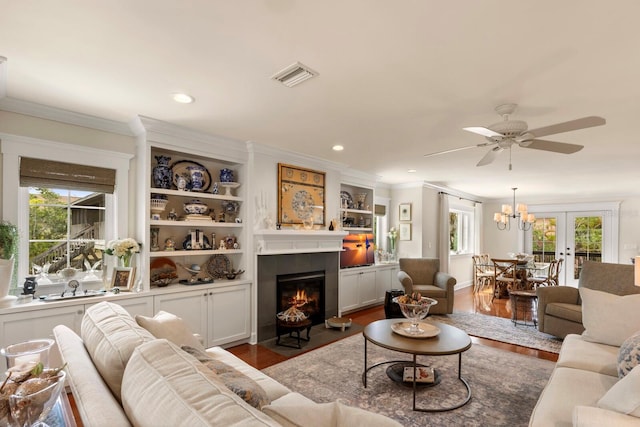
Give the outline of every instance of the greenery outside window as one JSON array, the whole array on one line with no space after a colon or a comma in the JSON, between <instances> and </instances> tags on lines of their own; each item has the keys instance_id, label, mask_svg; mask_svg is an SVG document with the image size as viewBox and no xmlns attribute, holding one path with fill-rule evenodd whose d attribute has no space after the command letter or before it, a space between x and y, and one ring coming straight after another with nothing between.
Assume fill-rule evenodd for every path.
<instances>
[{"instance_id":1,"label":"greenery outside window","mask_svg":"<svg viewBox=\"0 0 640 427\"><path fill-rule=\"evenodd\" d=\"M79 280L95 281L99 279L103 251L105 246L104 231L105 205L106 193L62 189L29 187L29 273L37 276L39 285L52 283L60 278L53 273L65 268L72 268L79 272L73 277Z\"/></svg>"},{"instance_id":2,"label":"greenery outside window","mask_svg":"<svg viewBox=\"0 0 640 427\"><path fill-rule=\"evenodd\" d=\"M474 238L475 234L474 229L474 213L472 209L468 210L460 208L451 208L449 211L450 245L450 252L452 255L461 254L472 254L474 250Z\"/></svg>"}]
</instances>

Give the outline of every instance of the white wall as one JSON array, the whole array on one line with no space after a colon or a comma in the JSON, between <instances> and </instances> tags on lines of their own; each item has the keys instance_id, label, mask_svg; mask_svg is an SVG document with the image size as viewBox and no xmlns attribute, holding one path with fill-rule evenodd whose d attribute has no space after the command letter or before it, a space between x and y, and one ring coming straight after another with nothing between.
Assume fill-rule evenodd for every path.
<instances>
[{"instance_id":1,"label":"white wall","mask_svg":"<svg viewBox=\"0 0 640 427\"><path fill-rule=\"evenodd\" d=\"M410 203L412 207L411 234L411 240L407 241L402 241L398 239L397 246L397 254L398 258L418 258L423 257L422 249L422 245L424 229L423 226L424 210L422 206L422 184L414 184L400 187L394 187L391 193L391 197L389 217L389 227L396 227L398 230L399 222L399 205L405 203Z\"/></svg>"},{"instance_id":2,"label":"white wall","mask_svg":"<svg viewBox=\"0 0 640 427\"><path fill-rule=\"evenodd\" d=\"M522 232L515 226L508 230L499 230L493 220L494 213L501 211L502 203L483 203L483 230L484 234L482 248L482 253L487 253L496 258L506 258L508 253L512 252L516 253L522 251L523 247L519 246L519 239L523 242Z\"/></svg>"}]
</instances>

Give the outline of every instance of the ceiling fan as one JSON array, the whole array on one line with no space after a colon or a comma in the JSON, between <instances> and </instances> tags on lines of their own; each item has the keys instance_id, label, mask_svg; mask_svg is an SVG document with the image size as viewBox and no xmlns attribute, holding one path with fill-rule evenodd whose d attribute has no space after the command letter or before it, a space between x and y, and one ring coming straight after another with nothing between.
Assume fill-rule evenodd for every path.
<instances>
[{"instance_id":1,"label":"ceiling fan","mask_svg":"<svg viewBox=\"0 0 640 427\"><path fill-rule=\"evenodd\" d=\"M491 125L487 127L465 127L464 130L484 136L488 142L427 154L423 157L429 157L477 147L493 147L476 165L482 166L492 163L503 150L508 148L510 150L513 145L517 145L523 148L535 149L566 154L571 154L581 150L584 146L575 144L564 143L538 139L540 137L602 125L606 123L606 119L596 116L591 116L552 125L536 129L529 130L526 122L518 120L510 120L509 116L515 111L517 104L505 104L496 106L495 111L503 117L503 121ZM513 165L509 161L509 171Z\"/></svg>"}]
</instances>

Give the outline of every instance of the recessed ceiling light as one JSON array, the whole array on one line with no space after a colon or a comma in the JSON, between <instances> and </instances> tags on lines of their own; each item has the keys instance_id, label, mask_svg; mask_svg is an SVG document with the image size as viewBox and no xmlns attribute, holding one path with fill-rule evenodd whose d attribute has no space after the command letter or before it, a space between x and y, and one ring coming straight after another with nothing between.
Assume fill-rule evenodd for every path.
<instances>
[{"instance_id":1,"label":"recessed ceiling light","mask_svg":"<svg viewBox=\"0 0 640 427\"><path fill-rule=\"evenodd\" d=\"M331 148L335 151L343 151L344 149L345 148L341 145L337 144L338 145L335 145Z\"/></svg>"},{"instance_id":2,"label":"recessed ceiling light","mask_svg":"<svg viewBox=\"0 0 640 427\"><path fill-rule=\"evenodd\" d=\"M174 93L172 96L174 101L179 102L177 103L189 104L194 102L195 101L194 97L184 93Z\"/></svg>"},{"instance_id":3,"label":"recessed ceiling light","mask_svg":"<svg viewBox=\"0 0 640 427\"><path fill-rule=\"evenodd\" d=\"M418 171L415 169L408 169L408 171L406 172L411 173L415 173Z\"/></svg>"}]
</instances>

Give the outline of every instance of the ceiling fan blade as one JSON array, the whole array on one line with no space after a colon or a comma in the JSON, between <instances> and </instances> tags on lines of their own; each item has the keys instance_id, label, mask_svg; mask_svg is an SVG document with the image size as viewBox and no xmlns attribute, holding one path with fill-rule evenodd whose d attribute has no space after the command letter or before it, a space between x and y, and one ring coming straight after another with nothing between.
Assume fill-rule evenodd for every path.
<instances>
[{"instance_id":1,"label":"ceiling fan blade","mask_svg":"<svg viewBox=\"0 0 640 427\"><path fill-rule=\"evenodd\" d=\"M530 134L535 138L550 135L571 131L592 127L599 126L606 124L606 120L604 118L596 116L590 116L582 118L552 125L527 131Z\"/></svg>"},{"instance_id":2,"label":"ceiling fan blade","mask_svg":"<svg viewBox=\"0 0 640 427\"><path fill-rule=\"evenodd\" d=\"M463 130L474 133L479 134L486 137L490 137L503 136L503 135L490 129L483 127L464 127Z\"/></svg>"},{"instance_id":3,"label":"ceiling fan blade","mask_svg":"<svg viewBox=\"0 0 640 427\"><path fill-rule=\"evenodd\" d=\"M567 154L571 154L580 151L584 146L576 144L563 143L545 140L533 139L534 140L527 141L526 144L519 145L523 148L535 149L559 153Z\"/></svg>"},{"instance_id":4,"label":"ceiling fan blade","mask_svg":"<svg viewBox=\"0 0 640 427\"><path fill-rule=\"evenodd\" d=\"M487 152L487 153L477 164L476 166L483 166L492 163L503 150L504 149L500 147L496 147Z\"/></svg>"},{"instance_id":5,"label":"ceiling fan blade","mask_svg":"<svg viewBox=\"0 0 640 427\"><path fill-rule=\"evenodd\" d=\"M440 155L464 150L474 148L480 147L484 147L489 145L493 145L493 143L485 142L487 143L482 143L475 145L470 146L462 147L446 150L441 151L427 154L424 155L424 157L428 157Z\"/></svg>"}]
</instances>

